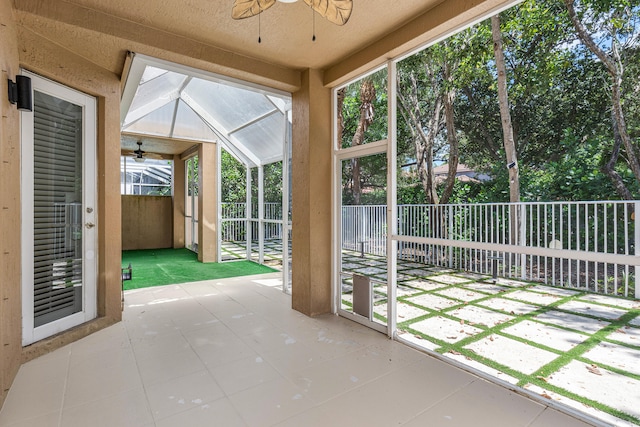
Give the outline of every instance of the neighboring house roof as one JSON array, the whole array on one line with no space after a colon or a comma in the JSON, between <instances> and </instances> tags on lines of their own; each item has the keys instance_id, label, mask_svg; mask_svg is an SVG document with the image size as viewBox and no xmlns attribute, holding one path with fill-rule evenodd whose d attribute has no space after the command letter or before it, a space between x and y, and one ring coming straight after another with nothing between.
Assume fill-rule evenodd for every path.
<instances>
[{"instance_id":1,"label":"neighboring house roof","mask_svg":"<svg viewBox=\"0 0 640 427\"><path fill-rule=\"evenodd\" d=\"M476 183L489 181L491 177L485 174L479 173L471 169L467 166L465 164L459 163L457 167L456 174L456 179L462 182L472 182ZM449 171L449 164L444 164L434 168L435 179L438 184L445 181Z\"/></svg>"}]
</instances>

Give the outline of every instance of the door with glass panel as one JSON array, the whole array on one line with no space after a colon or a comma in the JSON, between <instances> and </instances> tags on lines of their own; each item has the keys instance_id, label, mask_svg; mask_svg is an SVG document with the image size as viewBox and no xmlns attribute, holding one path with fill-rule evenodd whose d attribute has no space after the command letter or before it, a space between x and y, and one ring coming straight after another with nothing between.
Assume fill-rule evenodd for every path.
<instances>
[{"instance_id":1,"label":"door with glass panel","mask_svg":"<svg viewBox=\"0 0 640 427\"><path fill-rule=\"evenodd\" d=\"M23 344L27 345L95 318L96 314L97 244L96 179L96 111L94 98L53 82L25 72L32 79L33 95L33 112L21 112L22 144L22 216Z\"/></svg>"},{"instance_id":2,"label":"door with glass panel","mask_svg":"<svg viewBox=\"0 0 640 427\"><path fill-rule=\"evenodd\" d=\"M386 331L388 320L387 310L388 302L387 257L386 258L387 220L386 200L387 196L387 159L386 152L365 156L340 159L340 192L339 221L340 248L338 256L339 262L339 299L338 306L340 314L383 332Z\"/></svg>"}]
</instances>

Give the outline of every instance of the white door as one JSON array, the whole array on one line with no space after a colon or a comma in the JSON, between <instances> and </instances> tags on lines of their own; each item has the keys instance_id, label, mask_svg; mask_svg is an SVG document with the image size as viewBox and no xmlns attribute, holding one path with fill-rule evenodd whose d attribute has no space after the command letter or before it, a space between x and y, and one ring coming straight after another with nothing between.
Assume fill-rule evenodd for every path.
<instances>
[{"instance_id":1,"label":"white door","mask_svg":"<svg viewBox=\"0 0 640 427\"><path fill-rule=\"evenodd\" d=\"M34 112L21 112L22 180L22 263L23 345L27 345L96 318L97 241L96 236L96 103L94 98L27 72L22 72L32 79Z\"/></svg>"},{"instance_id":2,"label":"white door","mask_svg":"<svg viewBox=\"0 0 640 427\"><path fill-rule=\"evenodd\" d=\"M387 239L387 212L386 208L387 188L387 152L372 153L361 157L339 156L335 182L340 186L336 190L339 198L336 204L339 210L336 221L337 225L338 237L335 241L338 261L338 282L337 302L338 314L384 333L388 332L390 295L388 282ZM375 171L368 179L376 188L375 192L369 192L362 198L362 191L354 190L356 181L361 182L360 174L361 166L368 164L368 170Z\"/></svg>"}]
</instances>

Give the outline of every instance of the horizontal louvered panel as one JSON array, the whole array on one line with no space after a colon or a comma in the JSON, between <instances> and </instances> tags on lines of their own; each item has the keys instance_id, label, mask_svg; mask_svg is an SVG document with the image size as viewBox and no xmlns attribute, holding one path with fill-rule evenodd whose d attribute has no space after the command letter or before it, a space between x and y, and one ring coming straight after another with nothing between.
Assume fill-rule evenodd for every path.
<instances>
[{"instance_id":1,"label":"horizontal louvered panel","mask_svg":"<svg viewBox=\"0 0 640 427\"><path fill-rule=\"evenodd\" d=\"M77 185L81 182L81 147L79 136L81 125L76 113L69 115L64 102L62 108L55 102L47 102L51 97L43 94L35 97L36 103L34 110L34 299L35 325L43 324L72 314L79 302L76 300L80 294L74 286L81 284L82 261L76 251L81 249L81 240L75 239L81 237L82 229L78 224L83 220L80 205L67 203L70 197L80 198L80 190Z\"/></svg>"}]
</instances>

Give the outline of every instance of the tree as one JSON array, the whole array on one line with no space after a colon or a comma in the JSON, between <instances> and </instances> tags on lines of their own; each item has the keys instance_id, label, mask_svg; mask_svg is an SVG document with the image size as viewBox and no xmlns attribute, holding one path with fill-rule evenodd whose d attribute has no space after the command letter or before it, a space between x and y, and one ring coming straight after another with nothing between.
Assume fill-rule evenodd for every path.
<instances>
[{"instance_id":1,"label":"tree","mask_svg":"<svg viewBox=\"0 0 640 427\"><path fill-rule=\"evenodd\" d=\"M603 49L604 42L599 43L595 41L593 35L577 13L575 7L575 0L564 0L569 16L579 38L582 42L601 62L609 74L610 78L611 102L611 118L614 141L609 160L602 168L612 181L619 195L625 199L630 200L634 197L615 168L620 154L621 145L625 148L626 160L637 181L640 181L640 163L638 159L638 150L628 133L624 110L622 103L622 87L624 72L624 66L622 52L625 39L632 44L637 36L634 32L635 27L632 23L634 14L638 14L638 6L632 7L630 0L622 0L617 2L601 1L596 1L591 4L587 1L583 2L583 19L590 19L590 26L593 32L604 33L609 40L609 53Z\"/></svg>"},{"instance_id":2,"label":"tree","mask_svg":"<svg viewBox=\"0 0 640 427\"><path fill-rule=\"evenodd\" d=\"M503 140L509 177L510 202L514 203L520 201L520 186L516 147L514 138L510 112L509 107L507 83L505 61L503 49L502 35L500 27L500 18L498 14L491 18L491 25L497 75L497 84L498 98L503 134Z\"/></svg>"},{"instance_id":3,"label":"tree","mask_svg":"<svg viewBox=\"0 0 640 427\"><path fill-rule=\"evenodd\" d=\"M373 83L370 79L363 79L360 88L360 115L356 130L353 137L351 145L353 147L361 145L364 141L366 131L373 121L374 117L374 113L373 102L376 96L376 92ZM360 157L352 158L353 187L354 203L357 205L361 204L361 197L362 193L361 184L361 176Z\"/></svg>"},{"instance_id":4,"label":"tree","mask_svg":"<svg viewBox=\"0 0 640 427\"><path fill-rule=\"evenodd\" d=\"M387 118L386 69L383 69L337 91L338 117L337 135L340 146L344 148L353 147L387 138L388 128ZM386 187L385 182L380 182L380 171L387 165L380 156L355 157L343 163L343 203L360 204L365 201L378 203L380 198L386 200L378 190L382 187Z\"/></svg>"},{"instance_id":5,"label":"tree","mask_svg":"<svg viewBox=\"0 0 640 427\"><path fill-rule=\"evenodd\" d=\"M468 30L423 51L404 61L398 68L398 93L399 109L413 141L414 155L418 176L426 196L427 203L435 204L448 202L453 190L459 160L458 149L458 131L456 127L454 106L458 90L455 83L457 71L461 60L461 52L468 43ZM439 149L448 152L448 171L441 194L438 194L434 171L435 152Z\"/></svg>"}]
</instances>

